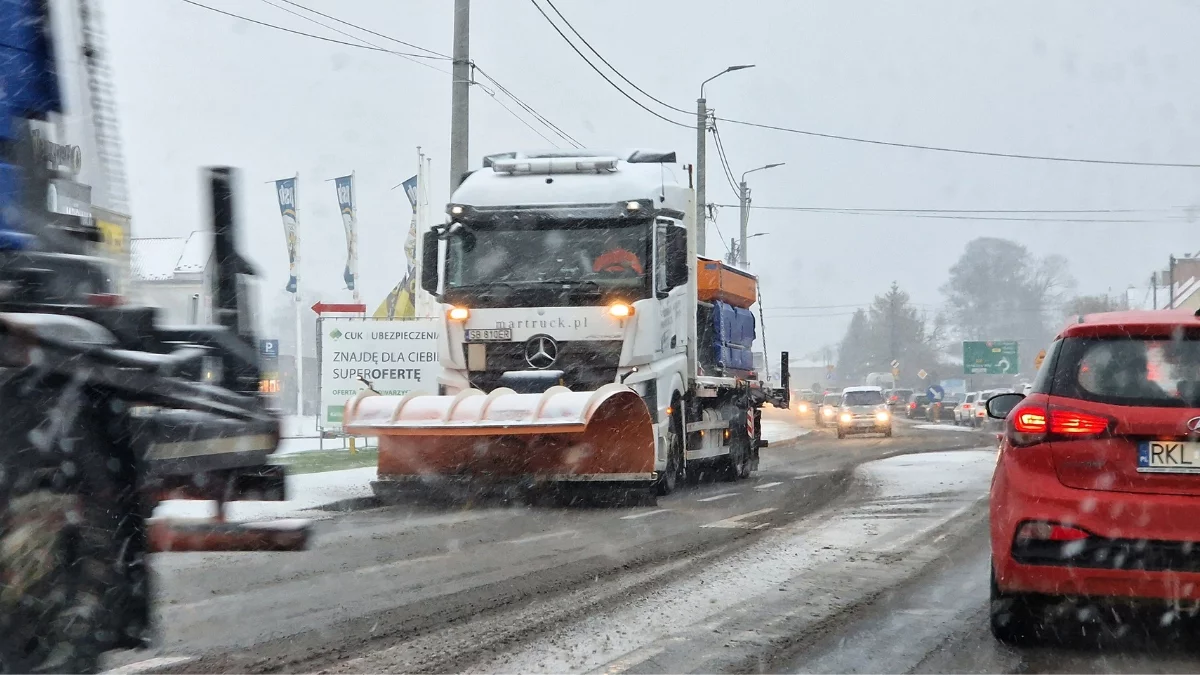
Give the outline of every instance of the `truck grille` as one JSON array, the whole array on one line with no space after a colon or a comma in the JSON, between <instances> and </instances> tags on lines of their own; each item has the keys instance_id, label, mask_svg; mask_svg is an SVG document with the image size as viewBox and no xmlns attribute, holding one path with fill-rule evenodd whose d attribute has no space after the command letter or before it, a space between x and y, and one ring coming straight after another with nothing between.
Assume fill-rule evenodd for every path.
<instances>
[{"instance_id":1,"label":"truck grille","mask_svg":"<svg viewBox=\"0 0 1200 675\"><path fill-rule=\"evenodd\" d=\"M558 342L558 359L548 370L563 370L563 385L577 391L593 389L615 380L623 342L616 340L605 341L570 341ZM477 388L488 391L500 386L500 376L507 371L525 371L534 370L525 359L525 342L520 342L484 343L485 356L482 370L472 370L469 374L472 384ZM469 344L463 346L466 362L476 368L468 353Z\"/></svg>"}]
</instances>

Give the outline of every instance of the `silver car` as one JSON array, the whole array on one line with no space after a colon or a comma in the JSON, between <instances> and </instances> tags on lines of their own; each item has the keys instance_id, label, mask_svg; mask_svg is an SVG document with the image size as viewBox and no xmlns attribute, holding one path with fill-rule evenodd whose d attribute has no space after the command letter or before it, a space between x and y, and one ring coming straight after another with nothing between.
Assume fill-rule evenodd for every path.
<instances>
[{"instance_id":1,"label":"silver car","mask_svg":"<svg viewBox=\"0 0 1200 675\"><path fill-rule=\"evenodd\" d=\"M847 434L864 433L880 433L887 437L892 436L892 423L891 414L883 396L882 389L878 387L850 387L843 391L837 414L838 439L843 439Z\"/></svg>"}]
</instances>

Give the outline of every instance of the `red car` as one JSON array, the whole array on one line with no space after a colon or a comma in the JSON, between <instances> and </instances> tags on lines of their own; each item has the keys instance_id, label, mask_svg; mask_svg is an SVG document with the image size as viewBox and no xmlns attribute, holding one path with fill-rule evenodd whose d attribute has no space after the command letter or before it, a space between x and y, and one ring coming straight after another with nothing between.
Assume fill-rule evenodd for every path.
<instances>
[{"instance_id":1,"label":"red car","mask_svg":"<svg viewBox=\"0 0 1200 675\"><path fill-rule=\"evenodd\" d=\"M1006 422L990 493L990 529L992 553L991 630L999 641L1033 644L1044 634L1045 610L1070 599L1134 599L1178 606L1200 599L1200 318L1189 312L1171 311L1092 314L1065 328L1051 346L1029 395L1003 393L987 402L988 415Z\"/></svg>"}]
</instances>

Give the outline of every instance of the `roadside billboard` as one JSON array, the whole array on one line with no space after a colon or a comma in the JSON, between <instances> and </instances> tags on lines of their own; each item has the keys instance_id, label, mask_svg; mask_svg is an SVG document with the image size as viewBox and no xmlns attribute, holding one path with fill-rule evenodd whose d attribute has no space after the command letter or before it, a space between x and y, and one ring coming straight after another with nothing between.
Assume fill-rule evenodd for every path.
<instances>
[{"instance_id":1,"label":"roadside billboard","mask_svg":"<svg viewBox=\"0 0 1200 675\"><path fill-rule=\"evenodd\" d=\"M356 317L322 317L317 324L317 338L319 365L320 410L316 426L323 430L341 430L344 404L368 386L361 381L368 381L374 391L384 395L402 395L412 392L437 394L437 378L441 369L438 356L439 320L431 318L379 319Z\"/></svg>"}]
</instances>

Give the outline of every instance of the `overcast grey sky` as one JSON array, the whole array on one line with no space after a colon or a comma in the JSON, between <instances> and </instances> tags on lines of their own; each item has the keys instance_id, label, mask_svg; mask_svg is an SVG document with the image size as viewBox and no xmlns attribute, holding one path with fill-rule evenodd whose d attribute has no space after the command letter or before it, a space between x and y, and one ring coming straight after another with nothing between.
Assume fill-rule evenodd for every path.
<instances>
[{"instance_id":1,"label":"overcast grey sky","mask_svg":"<svg viewBox=\"0 0 1200 675\"><path fill-rule=\"evenodd\" d=\"M1200 162L1199 4L1174 0L872 1L826 0L555 0L560 10L622 73L659 98L686 110L694 108L699 82L730 64L755 63L757 68L727 75L707 86L708 102L721 116L846 135L993 151L1170 162ZM197 167L213 163L241 167L250 256L264 269L268 300L278 300L286 277L286 253L274 192L263 182L299 173L303 290L341 301L344 237L330 177L358 172L362 293L372 308L399 277L409 213L403 191L388 189L415 172L418 144L434 159L434 205L445 204L448 185L449 75L399 58L272 31L172 0L106 0L107 19L137 236L177 236L202 226ZM938 288L968 240L987 233L1018 240L1036 253L1066 255L1081 292L1096 293L1141 284L1169 255L1199 249L1196 225L1170 213L1128 214L1134 224L1019 223L755 211L750 231L771 233L751 241L750 260L762 279L770 350L805 352L839 339L853 310L896 281L933 313L942 302ZM721 134L735 173L774 161L788 166L752 175L755 205L869 208L1028 209L1170 208L1200 203L1200 169L1090 166L964 156L846 143L723 124ZM686 163L695 160L694 132L656 119L613 91L564 44L527 0L475 0L472 10L472 56L482 68L560 127L590 147L672 147ZM451 50L451 0L300 0L301 4L442 53ZM548 145L476 87L472 95L471 160L476 167L484 153ZM205 4L289 28L347 39L257 0L201 0ZM718 168L709 164L710 201L736 201ZM737 232L737 209L723 209L717 223L726 239ZM710 228L710 253L725 254L716 230ZM656 108L688 124L687 116Z\"/></svg>"}]
</instances>

